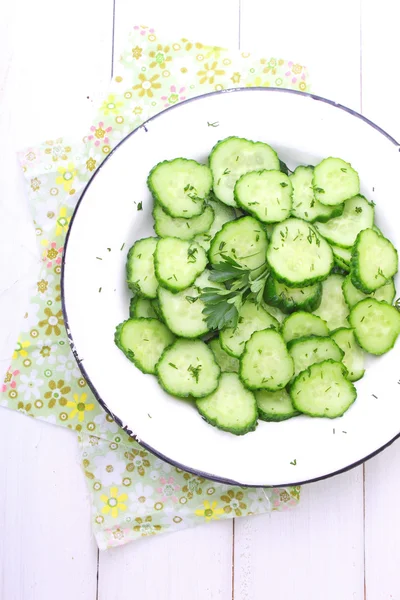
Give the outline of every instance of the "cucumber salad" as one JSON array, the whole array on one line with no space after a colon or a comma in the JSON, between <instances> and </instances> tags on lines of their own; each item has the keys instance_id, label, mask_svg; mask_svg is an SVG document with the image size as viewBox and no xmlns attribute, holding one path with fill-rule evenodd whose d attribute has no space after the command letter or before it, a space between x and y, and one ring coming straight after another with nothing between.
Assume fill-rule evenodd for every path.
<instances>
[{"instance_id":1,"label":"cucumber salad","mask_svg":"<svg viewBox=\"0 0 400 600\"><path fill-rule=\"evenodd\" d=\"M214 145L206 165L182 157L156 164L147 178L153 200L154 236L137 240L129 250L126 267L127 283L132 293L128 318L116 328L115 343L142 373L155 375L161 387L172 396L191 400L202 417L213 426L239 436L255 430L258 420L281 421L303 414L312 417L336 418L342 416L358 397L354 382L363 377L365 353L379 356L392 349L400 332L400 309L393 279L398 269L398 252L375 223L375 204L360 194L359 175L346 160L329 157L314 166L298 166L292 173L268 144L231 136Z\"/></svg>"}]
</instances>

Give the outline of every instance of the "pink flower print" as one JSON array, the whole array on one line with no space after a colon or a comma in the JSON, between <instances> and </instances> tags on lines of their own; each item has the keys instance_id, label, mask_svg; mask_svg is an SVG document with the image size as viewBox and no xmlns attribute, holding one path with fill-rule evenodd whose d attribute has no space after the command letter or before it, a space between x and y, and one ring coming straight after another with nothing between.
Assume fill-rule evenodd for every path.
<instances>
[{"instance_id":1,"label":"pink flower print","mask_svg":"<svg viewBox=\"0 0 400 600\"><path fill-rule=\"evenodd\" d=\"M147 26L140 25L142 26L134 26L133 30L138 31L140 30L140 34L143 35L144 35L148 32L152 34L154 33L154 29L152 28L150 29L149 30Z\"/></svg>"},{"instance_id":2,"label":"pink flower print","mask_svg":"<svg viewBox=\"0 0 400 600\"><path fill-rule=\"evenodd\" d=\"M109 144L109 137L106 135L112 131L112 126L105 128L104 122L99 122L97 127L93 125L91 126L90 131L93 133L88 136L89 142L94 140L94 144L97 148L102 142L105 146Z\"/></svg>"},{"instance_id":3,"label":"pink flower print","mask_svg":"<svg viewBox=\"0 0 400 600\"><path fill-rule=\"evenodd\" d=\"M164 503L169 499L173 501L174 503L178 502L178 498L175 494L180 488L180 486L176 484L173 477L165 478L163 477L159 479L162 486L156 489L157 493L162 495L161 501Z\"/></svg>"},{"instance_id":4,"label":"pink flower print","mask_svg":"<svg viewBox=\"0 0 400 600\"><path fill-rule=\"evenodd\" d=\"M56 242L52 242L44 251L43 256L43 260L46 264L47 268L51 268L54 265L60 265L62 260L63 247L57 248Z\"/></svg>"},{"instance_id":5,"label":"pink flower print","mask_svg":"<svg viewBox=\"0 0 400 600\"><path fill-rule=\"evenodd\" d=\"M19 376L20 371L18 370L11 371L11 367L9 367L6 373L2 387L1 391L6 392L10 387L10 389L14 389L16 388L16 384L15 377Z\"/></svg>"},{"instance_id":6,"label":"pink flower print","mask_svg":"<svg viewBox=\"0 0 400 600\"><path fill-rule=\"evenodd\" d=\"M181 87L178 92L175 85L170 86L170 94L167 96L162 96L161 99L165 102L164 107L167 107L177 103L178 101L182 101L186 99L186 97L182 95L185 90L185 87Z\"/></svg>"}]
</instances>

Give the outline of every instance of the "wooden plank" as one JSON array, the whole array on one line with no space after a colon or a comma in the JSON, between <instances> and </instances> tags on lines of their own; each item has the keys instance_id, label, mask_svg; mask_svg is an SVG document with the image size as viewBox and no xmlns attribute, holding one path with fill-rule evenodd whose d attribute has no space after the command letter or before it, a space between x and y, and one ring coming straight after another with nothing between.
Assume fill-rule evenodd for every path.
<instances>
[{"instance_id":1,"label":"wooden plank","mask_svg":"<svg viewBox=\"0 0 400 600\"><path fill-rule=\"evenodd\" d=\"M362 467L335 478L303 486L300 506L288 512L236 520L235 529L235 539L234 598L242 600L262 599L268 589L275 600L285 600L296 597L302 600L362 600L364 579L363 564L363 522Z\"/></svg>"},{"instance_id":2,"label":"wooden plank","mask_svg":"<svg viewBox=\"0 0 400 600\"><path fill-rule=\"evenodd\" d=\"M2 373L6 371L26 306L26 302L33 288L39 255L20 170L14 153L26 145L64 134L81 138L87 130L92 112L92 90L108 81L111 72L112 0L71 0L63 12L52 0L22 1L2 7L0 46L0 151L0 254L2 258L0 289L0 366ZM79 462L77 440L72 433L2 409L0 415L0 453L3 458L0 471L0 597L10 599L49 600L56 597L61 600L82 597L94 600L96 596L97 550L91 531L91 520L86 487Z\"/></svg>"},{"instance_id":3,"label":"wooden plank","mask_svg":"<svg viewBox=\"0 0 400 600\"><path fill-rule=\"evenodd\" d=\"M0 475L0 597L9 600L41 600L82 598L96 600L97 550L92 534L90 508L85 481L80 465L77 441L73 432L25 417L18 413L1 409L0 422L0 453L2 457Z\"/></svg>"},{"instance_id":4,"label":"wooden plank","mask_svg":"<svg viewBox=\"0 0 400 600\"><path fill-rule=\"evenodd\" d=\"M163 535L137 541L126 546L100 553L99 562L99 600L117 600L132 592L133 581L136 596L146 598L158 598L162 600L184 600L189 597L194 600L231 598L232 580L232 520L197 527L169 535ZM115 47L123 48L129 28L136 24L145 24L154 28L158 36L168 42L178 36L225 46L238 47L239 18L238 1L225 0L217 2L206 0L199 5L180 0L176 0L173 5L158 0L151 3L134 4L128 0L117 0L115 18ZM179 20L170 18L172 13L179 16ZM116 61L120 52L116 50L114 54Z\"/></svg>"},{"instance_id":5,"label":"wooden plank","mask_svg":"<svg viewBox=\"0 0 400 600\"><path fill-rule=\"evenodd\" d=\"M254 0L241 0L241 48L251 50L256 49L265 55L286 58L308 66L311 74L312 91L317 94L332 99L357 110L359 103L360 53L360 10L358 0L338 0L334 2L322 2L318 0L304 0L300 2L293 0L283 0L273 3Z\"/></svg>"},{"instance_id":6,"label":"wooden plank","mask_svg":"<svg viewBox=\"0 0 400 600\"><path fill-rule=\"evenodd\" d=\"M395 499L400 495L399 466L400 462L400 442L396 441L392 446L365 464L365 540L366 596L367 600L395 600L400 597L400 583L398 569L400 558L400 549L398 541L398 533L400 529L400 509ZM362 96L363 113L400 141L400 120L397 95L398 87L394 70L396 65L398 29L397 25L400 18L400 6L398 2L384 0L378 4L370 0L365 0L362 4Z\"/></svg>"},{"instance_id":7,"label":"wooden plank","mask_svg":"<svg viewBox=\"0 0 400 600\"><path fill-rule=\"evenodd\" d=\"M100 553L99 586L99 600L119 600L132 594L133 589L136 597L145 599L156 598L160 600L205 600L226 600L232 597L232 519L222 522L216 522L171 534L166 534L136 541L125 546Z\"/></svg>"}]
</instances>

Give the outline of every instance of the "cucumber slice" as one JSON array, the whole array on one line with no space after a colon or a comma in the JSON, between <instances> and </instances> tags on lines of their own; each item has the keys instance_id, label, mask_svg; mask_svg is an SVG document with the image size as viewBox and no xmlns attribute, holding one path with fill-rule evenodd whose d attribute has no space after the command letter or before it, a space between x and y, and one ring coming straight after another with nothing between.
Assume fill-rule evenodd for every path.
<instances>
[{"instance_id":1,"label":"cucumber slice","mask_svg":"<svg viewBox=\"0 0 400 600\"><path fill-rule=\"evenodd\" d=\"M316 224L319 233L332 244L346 248L352 248L360 231L364 229L372 227L374 219L374 207L362 196L358 195L345 201L342 215L325 223ZM344 255L341 259L345 260L348 255Z\"/></svg>"},{"instance_id":2,"label":"cucumber slice","mask_svg":"<svg viewBox=\"0 0 400 600\"><path fill-rule=\"evenodd\" d=\"M315 198L323 204L328 205L337 205L358 194L360 190L360 185L358 173L354 170L350 164L339 158L329 158L322 160L314 169L313 183Z\"/></svg>"},{"instance_id":3,"label":"cucumber slice","mask_svg":"<svg viewBox=\"0 0 400 600\"><path fill-rule=\"evenodd\" d=\"M274 392L264 390L254 392L258 409L259 418L265 421L281 421L289 419L300 414L294 407L291 398L285 388Z\"/></svg>"},{"instance_id":4,"label":"cucumber slice","mask_svg":"<svg viewBox=\"0 0 400 600\"><path fill-rule=\"evenodd\" d=\"M331 246L334 256L335 262L342 268L349 271L351 261L352 253L350 248L344 248L331 244Z\"/></svg>"},{"instance_id":5,"label":"cucumber slice","mask_svg":"<svg viewBox=\"0 0 400 600\"><path fill-rule=\"evenodd\" d=\"M267 223L273 223L282 221L290 216L292 205L292 185L288 176L281 172L276 170L255 171L242 175L236 183L234 190L234 197L237 205L253 215L262 222Z\"/></svg>"},{"instance_id":6,"label":"cucumber slice","mask_svg":"<svg viewBox=\"0 0 400 600\"><path fill-rule=\"evenodd\" d=\"M213 178L213 189L217 198L224 203L230 206L236 206L234 195L234 187L238 179L244 174L251 171L266 169L280 170L280 166L279 159L275 151L267 144L259 142L253 142L243 138L233 137L229 137L218 142L213 148L209 157L209 163Z\"/></svg>"},{"instance_id":7,"label":"cucumber slice","mask_svg":"<svg viewBox=\"0 0 400 600\"><path fill-rule=\"evenodd\" d=\"M152 300L151 299L151 303L157 318L162 322L164 322L164 318L160 307L158 299L157 298Z\"/></svg>"},{"instance_id":8,"label":"cucumber slice","mask_svg":"<svg viewBox=\"0 0 400 600\"><path fill-rule=\"evenodd\" d=\"M322 296L322 284L319 282L310 286L302 288L290 288L274 279L273 277L269 277L264 288L264 301L269 304L278 308L285 313L289 314L297 310L301 310L311 312L315 310L320 304Z\"/></svg>"},{"instance_id":9,"label":"cucumber slice","mask_svg":"<svg viewBox=\"0 0 400 600\"><path fill-rule=\"evenodd\" d=\"M261 331L255 331L245 345L245 349L240 359L239 375L244 384L247 388L252 390L265 389L271 391L275 391L285 387L294 375L294 364L281 335L273 329L266 329Z\"/></svg>"},{"instance_id":10,"label":"cucumber slice","mask_svg":"<svg viewBox=\"0 0 400 600\"><path fill-rule=\"evenodd\" d=\"M220 333L220 340L222 348L230 355L237 358L241 356L244 350L244 346L254 332L271 327L279 330L279 322L272 316L261 306L250 301L246 301L238 312L238 320L236 328L225 328Z\"/></svg>"},{"instance_id":11,"label":"cucumber slice","mask_svg":"<svg viewBox=\"0 0 400 600\"><path fill-rule=\"evenodd\" d=\"M184 158L177 158L170 161L165 161L158 164L150 171L147 182L150 190L154 198L162 207L165 212L172 217L189 218L202 214L205 200L210 192L212 185L212 177L210 169L205 165L200 164L193 160L189 160Z\"/></svg>"},{"instance_id":12,"label":"cucumber slice","mask_svg":"<svg viewBox=\"0 0 400 600\"><path fill-rule=\"evenodd\" d=\"M295 378L301 372L305 370L313 364L321 362L330 359L339 362L343 359L344 353L331 337L323 337L311 336L293 340L288 343L288 350L294 361L294 374Z\"/></svg>"},{"instance_id":13,"label":"cucumber slice","mask_svg":"<svg viewBox=\"0 0 400 600\"><path fill-rule=\"evenodd\" d=\"M348 323L347 319L349 314L349 310L344 298L342 288L344 277L338 274L332 274L322 283L322 298L321 303L318 309L313 312L327 323L330 332L341 327L348 327Z\"/></svg>"},{"instance_id":14,"label":"cucumber slice","mask_svg":"<svg viewBox=\"0 0 400 600\"><path fill-rule=\"evenodd\" d=\"M329 330L325 321L315 315L299 311L287 317L282 324L282 334L285 341L287 343L295 339L312 336L329 336Z\"/></svg>"},{"instance_id":15,"label":"cucumber slice","mask_svg":"<svg viewBox=\"0 0 400 600\"><path fill-rule=\"evenodd\" d=\"M158 203L155 203L153 208L154 228L157 235L162 238L167 237L174 237L186 240L191 240L197 235L207 232L210 228L214 219L214 210L210 205L206 205L203 212L198 216L186 219L184 218L173 218L166 213Z\"/></svg>"},{"instance_id":16,"label":"cucumber slice","mask_svg":"<svg viewBox=\"0 0 400 600\"><path fill-rule=\"evenodd\" d=\"M355 386L347 378L347 371L345 367L342 363L331 360L327 360L313 365L298 375L294 381L290 389L290 394L294 407L301 412L312 417L319 417L336 418L342 416L356 399L357 395Z\"/></svg>"},{"instance_id":17,"label":"cucumber slice","mask_svg":"<svg viewBox=\"0 0 400 600\"><path fill-rule=\"evenodd\" d=\"M157 244L158 238L150 237L138 240L130 249L127 257L126 270L127 282L128 286L133 292L138 293L147 298L155 298L157 294L158 282L155 275L154 268L154 254Z\"/></svg>"},{"instance_id":18,"label":"cucumber slice","mask_svg":"<svg viewBox=\"0 0 400 600\"><path fill-rule=\"evenodd\" d=\"M284 313L278 308L274 306L269 305L264 302L262 302L262 308L278 321L280 325L285 319L287 315Z\"/></svg>"},{"instance_id":19,"label":"cucumber slice","mask_svg":"<svg viewBox=\"0 0 400 600\"><path fill-rule=\"evenodd\" d=\"M209 330L203 310L205 306L203 302L200 298L202 289L209 286L210 282L209 278L210 272L206 270L198 277L192 286L178 293L174 293L160 286L158 290L158 299L163 318L168 327L172 331L178 336L186 338L195 338L205 335ZM222 287L217 282L212 282L213 287Z\"/></svg>"},{"instance_id":20,"label":"cucumber slice","mask_svg":"<svg viewBox=\"0 0 400 600\"><path fill-rule=\"evenodd\" d=\"M331 333L331 337L344 353L342 361L348 372L347 378L351 381L357 381L362 378L365 372L364 363L364 352L358 345L355 338L353 330L349 328L341 328Z\"/></svg>"},{"instance_id":21,"label":"cucumber slice","mask_svg":"<svg viewBox=\"0 0 400 600\"><path fill-rule=\"evenodd\" d=\"M367 352L374 355L381 355L387 352L393 347L400 332L400 314L396 308L387 304L386 302L380 302L372 298L366 298L354 306L351 310L349 320L358 344Z\"/></svg>"},{"instance_id":22,"label":"cucumber slice","mask_svg":"<svg viewBox=\"0 0 400 600\"><path fill-rule=\"evenodd\" d=\"M266 233L261 224L253 217L248 216L226 223L215 236L211 244L209 252L209 259L212 264L217 264L223 261L223 256L230 256L242 266L252 270L256 270L264 265L266 261L266 252L268 243Z\"/></svg>"},{"instance_id":23,"label":"cucumber slice","mask_svg":"<svg viewBox=\"0 0 400 600\"><path fill-rule=\"evenodd\" d=\"M205 251L198 244L176 238L162 238L158 242L154 256L155 274L160 285L174 292L182 291L192 285L198 276L205 270L207 263L207 257Z\"/></svg>"},{"instance_id":24,"label":"cucumber slice","mask_svg":"<svg viewBox=\"0 0 400 600\"><path fill-rule=\"evenodd\" d=\"M313 185L314 168L311 166L298 166L290 177L293 189L292 201L293 199L292 216L294 217L306 220L312 223L316 221L324 222L332 218L340 215L343 211L343 205L339 204L335 206L327 206L315 199Z\"/></svg>"},{"instance_id":25,"label":"cucumber slice","mask_svg":"<svg viewBox=\"0 0 400 600\"><path fill-rule=\"evenodd\" d=\"M218 338L213 338L208 344L211 349L214 353L215 359L222 372L226 372L237 373L239 369L239 360L231 356L223 350L223 349Z\"/></svg>"},{"instance_id":26,"label":"cucumber slice","mask_svg":"<svg viewBox=\"0 0 400 600\"><path fill-rule=\"evenodd\" d=\"M366 229L358 234L354 249L351 264L351 279L354 286L364 293L368 294L373 292L382 286L396 274L398 269L398 255L397 251L388 239L384 237L372 229Z\"/></svg>"},{"instance_id":27,"label":"cucumber slice","mask_svg":"<svg viewBox=\"0 0 400 600\"><path fill-rule=\"evenodd\" d=\"M151 300L137 296L133 296L130 301L130 309L129 313L131 318L153 318L157 319L158 316L154 308Z\"/></svg>"},{"instance_id":28,"label":"cucumber slice","mask_svg":"<svg viewBox=\"0 0 400 600\"><path fill-rule=\"evenodd\" d=\"M215 235L222 227L226 223L235 219L236 219L236 214L234 209L214 199L209 199L208 203L214 211L214 219L208 231L204 233L196 235L194 239L207 253L209 249L211 242Z\"/></svg>"},{"instance_id":29,"label":"cucumber slice","mask_svg":"<svg viewBox=\"0 0 400 600\"><path fill-rule=\"evenodd\" d=\"M283 222L275 225L267 252L267 259L274 277L290 287L303 287L311 285L326 278L329 274L333 265L333 253L328 243L320 236L312 225L303 220L295 218L290 218Z\"/></svg>"},{"instance_id":30,"label":"cucumber slice","mask_svg":"<svg viewBox=\"0 0 400 600\"><path fill-rule=\"evenodd\" d=\"M196 401L198 411L207 422L220 429L236 435L242 435L255 430L257 425L258 414L256 402L253 393L244 387L237 374L233 373L222 373L217 390L210 395L206 397Z\"/></svg>"},{"instance_id":31,"label":"cucumber slice","mask_svg":"<svg viewBox=\"0 0 400 600\"><path fill-rule=\"evenodd\" d=\"M214 355L205 343L199 340L191 340L177 339L173 345L166 349L156 366L156 370L160 385L169 393L175 396L185 398L189 396L196 398L200 398L209 395L217 389L220 375L220 370L215 361Z\"/></svg>"},{"instance_id":32,"label":"cucumber slice","mask_svg":"<svg viewBox=\"0 0 400 600\"><path fill-rule=\"evenodd\" d=\"M351 308L363 299L370 297L374 298L379 301L384 301L391 305L395 297L396 291L393 279L390 279L387 283L376 290L371 295L366 295L354 286L351 280L351 276L349 274L345 279L342 285L343 292L346 303Z\"/></svg>"},{"instance_id":33,"label":"cucumber slice","mask_svg":"<svg viewBox=\"0 0 400 600\"><path fill-rule=\"evenodd\" d=\"M154 374L156 365L165 349L174 342L175 336L170 332L166 326L155 319L147 318L136 318L134 319L129 319L117 326L115 334L115 343L126 356L130 360L144 373Z\"/></svg>"}]
</instances>

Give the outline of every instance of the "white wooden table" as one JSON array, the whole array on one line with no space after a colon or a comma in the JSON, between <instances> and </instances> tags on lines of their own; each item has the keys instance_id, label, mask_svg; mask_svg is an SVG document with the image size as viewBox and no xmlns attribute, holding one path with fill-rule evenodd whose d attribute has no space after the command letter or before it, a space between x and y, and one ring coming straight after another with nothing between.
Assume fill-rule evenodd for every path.
<instances>
[{"instance_id":1,"label":"white wooden table","mask_svg":"<svg viewBox=\"0 0 400 600\"><path fill-rule=\"evenodd\" d=\"M128 596L152 600L231 600L285 599L312 600L400 600L400 441L368 463L338 477L303 487L301 506L291 512L215 523L174 534L147 539L99 554L91 534L89 508L84 479L79 464L76 441L73 433L0 409L0 600L122 600ZM400 58L398 31L400 4L398 0L216 0L153 0L141 3L130 0L69 0L68 4L49 0L2 2L0 25L0 360L0 371L6 371L25 306L25 300L33 285L38 258L34 233L14 152L32 142L67 133L81 136L89 121L93 103L106 87L128 26L143 22L161 30L218 44L280 55L309 65L314 92L361 111L400 140L398 63Z\"/></svg>"}]
</instances>

